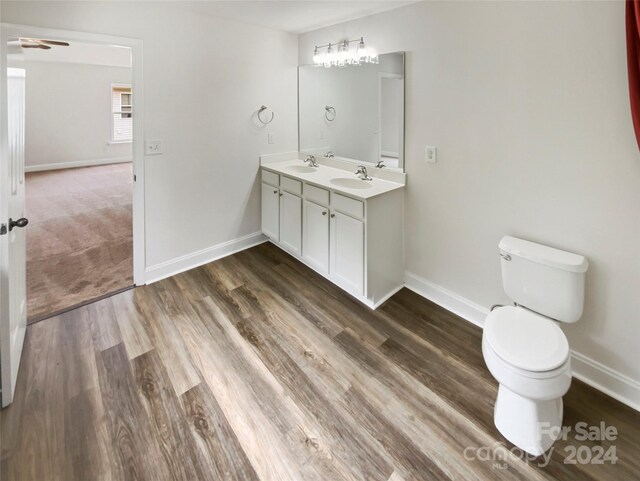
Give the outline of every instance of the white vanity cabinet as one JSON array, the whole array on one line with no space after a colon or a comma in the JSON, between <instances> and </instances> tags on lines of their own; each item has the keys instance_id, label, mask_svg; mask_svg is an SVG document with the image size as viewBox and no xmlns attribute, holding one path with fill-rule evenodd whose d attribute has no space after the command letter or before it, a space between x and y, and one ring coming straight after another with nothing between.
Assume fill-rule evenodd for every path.
<instances>
[{"instance_id":1,"label":"white vanity cabinet","mask_svg":"<svg viewBox=\"0 0 640 481\"><path fill-rule=\"evenodd\" d=\"M370 307L375 308L403 286L403 189L396 189L366 198L355 198L342 191L317 185L263 168L262 173L262 232L274 243Z\"/></svg>"},{"instance_id":2,"label":"white vanity cabinet","mask_svg":"<svg viewBox=\"0 0 640 481\"><path fill-rule=\"evenodd\" d=\"M280 218L279 241L284 248L293 254L300 256L302 253L302 198L282 190L280 191Z\"/></svg>"},{"instance_id":3,"label":"white vanity cabinet","mask_svg":"<svg viewBox=\"0 0 640 481\"><path fill-rule=\"evenodd\" d=\"M326 276L329 274L329 249L330 221L329 208L312 201L304 199L303 229L303 258L306 263L320 273Z\"/></svg>"},{"instance_id":4,"label":"white vanity cabinet","mask_svg":"<svg viewBox=\"0 0 640 481\"><path fill-rule=\"evenodd\" d=\"M262 201L262 232L268 237L277 242L279 239L280 212L279 205L280 202L279 197L280 192L278 186L273 186L263 182L261 186L262 193L261 197Z\"/></svg>"},{"instance_id":5,"label":"white vanity cabinet","mask_svg":"<svg viewBox=\"0 0 640 481\"><path fill-rule=\"evenodd\" d=\"M263 170L261 187L262 193L262 232L268 237L291 253L298 256L302 256L302 199L301 195L302 189L302 183L293 179L283 177L282 182L278 174Z\"/></svg>"},{"instance_id":6,"label":"white vanity cabinet","mask_svg":"<svg viewBox=\"0 0 640 481\"><path fill-rule=\"evenodd\" d=\"M348 291L361 296L364 291L364 259L365 255L364 234L364 222L336 211L332 211L330 229L330 277L334 282Z\"/></svg>"}]
</instances>

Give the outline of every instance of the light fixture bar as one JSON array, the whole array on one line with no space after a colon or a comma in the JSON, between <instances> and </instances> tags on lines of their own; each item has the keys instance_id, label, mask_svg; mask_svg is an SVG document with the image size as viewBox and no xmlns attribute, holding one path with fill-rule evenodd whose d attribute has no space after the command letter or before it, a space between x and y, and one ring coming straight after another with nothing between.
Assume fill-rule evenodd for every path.
<instances>
[{"instance_id":1,"label":"light fixture bar","mask_svg":"<svg viewBox=\"0 0 640 481\"><path fill-rule=\"evenodd\" d=\"M340 43L346 43L344 42L350 43L363 41L363 37L359 37L361 38L350 40L342 40L338 42L333 42L328 44L320 45L315 46L315 48L326 48L331 45L336 45Z\"/></svg>"},{"instance_id":2,"label":"light fixture bar","mask_svg":"<svg viewBox=\"0 0 640 481\"><path fill-rule=\"evenodd\" d=\"M313 62L315 66L329 68L333 66L344 67L351 65L360 65L363 63L369 63L378 64L378 56L374 50L366 47L363 36L358 39L348 40L347 39L314 47L313 58ZM357 47L354 51L350 47L350 43L359 42ZM323 53L319 49L327 49Z\"/></svg>"}]
</instances>

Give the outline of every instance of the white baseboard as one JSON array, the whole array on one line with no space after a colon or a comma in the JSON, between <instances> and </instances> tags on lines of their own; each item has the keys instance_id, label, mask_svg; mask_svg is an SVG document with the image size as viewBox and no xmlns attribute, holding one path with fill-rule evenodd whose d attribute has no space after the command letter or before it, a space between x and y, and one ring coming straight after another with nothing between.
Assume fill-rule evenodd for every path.
<instances>
[{"instance_id":1,"label":"white baseboard","mask_svg":"<svg viewBox=\"0 0 640 481\"><path fill-rule=\"evenodd\" d=\"M55 163L35 165L25 166L25 172L30 172L54 170L103 165L132 162L131 156L126 156L124 157L120 157L100 159Z\"/></svg>"},{"instance_id":2,"label":"white baseboard","mask_svg":"<svg viewBox=\"0 0 640 481\"><path fill-rule=\"evenodd\" d=\"M405 274L405 286L411 290L428 299L464 319L482 328L484 324L484 321L489 312L489 310L440 286L433 283L417 275L407 271Z\"/></svg>"},{"instance_id":3,"label":"white baseboard","mask_svg":"<svg viewBox=\"0 0 640 481\"><path fill-rule=\"evenodd\" d=\"M177 274L200 266L235 253L257 245L267 241L267 239L261 232L257 232L204 249L147 268L145 272L145 283L149 284Z\"/></svg>"},{"instance_id":4,"label":"white baseboard","mask_svg":"<svg viewBox=\"0 0 640 481\"><path fill-rule=\"evenodd\" d=\"M640 383L582 354L572 350L571 355L572 376L640 412ZM479 305L423 278L410 272L405 272L405 284L407 288L428 299L464 319L482 328L489 309Z\"/></svg>"},{"instance_id":5,"label":"white baseboard","mask_svg":"<svg viewBox=\"0 0 640 481\"><path fill-rule=\"evenodd\" d=\"M629 406L640 412L640 383L586 356L575 351L572 351L572 372L574 377L599 390L613 398Z\"/></svg>"}]
</instances>

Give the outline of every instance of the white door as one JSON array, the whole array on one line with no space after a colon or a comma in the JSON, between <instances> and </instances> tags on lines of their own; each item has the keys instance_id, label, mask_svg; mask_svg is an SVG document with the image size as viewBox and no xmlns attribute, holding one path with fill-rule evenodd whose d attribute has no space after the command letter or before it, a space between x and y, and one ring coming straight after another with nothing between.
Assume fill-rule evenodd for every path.
<instances>
[{"instance_id":1,"label":"white door","mask_svg":"<svg viewBox=\"0 0 640 481\"><path fill-rule=\"evenodd\" d=\"M304 203L303 228L303 257L310 265L323 274L328 274L329 270L329 209L309 201L305 200Z\"/></svg>"},{"instance_id":2,"label":"white door","mask_svg":"<svg viewBox=\"0 0 640 481\"><path fill-rule=\"evenodd\" d=\"M280 244L286 249L297 256L301 256L302 226L302 201L301 197L282 191L280 194Z\"/></svg>"},{"instance_id":3,"label":"white door","mask_svg":"<svg viewBox=\"0 0 640 481\"><path fill-rule=\"evenodd\" d=\"M8 117L3 120L0 170L0 203L1 207L0 220L3 235L0 236L0 369L2 391L2 407L12 403L26 328L26 257L25 228L27 221L24 217L25 199L24 170L24 138L25 70L9 68L7 72L7 87L2 93L2 103L6 102Z\"/></svg>"},{"instance_id":4,"label":"white door","mask_svg":"<svg viewBox=\"0 0 640 481\"><path fill-rule=\"evenodd\" d=\"M330 247L330 277L334 282L355 295L364 295L364 222L332 210L331 216L330 234L331 238Z\"/></svg>"},{"instance_id":5,"label":"white door","mask_svg":"<svg viewBox=\"0 0 640 481\"><path fill-rule=\"evenodd\" d=\"M264 183L262 183L262 232L271 239L277 242L279 239L279 189Z\"/></svg>"}]
</instances>

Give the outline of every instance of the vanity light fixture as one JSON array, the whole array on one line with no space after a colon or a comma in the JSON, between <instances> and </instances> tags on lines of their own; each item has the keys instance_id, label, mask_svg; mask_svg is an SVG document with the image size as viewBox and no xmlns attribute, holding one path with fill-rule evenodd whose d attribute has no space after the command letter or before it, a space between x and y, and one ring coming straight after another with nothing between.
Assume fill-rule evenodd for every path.
<instances>
[{"instance_id":1,"label":"vanity light fixture","mask_svg":"<svg viewBox=\"0 0 640 481\"><path fill-rule=\"evenodd\" d=\"M313 60L314 66L329 68L333 66L344 67L351 65L359 65L366 63L378 64L379 62L377 54L375 50L365 45L363 37L358 39L350 40L343 40L336 43L331 43L314 47ZM358 42L357 47L353 50L349 44Z\"/></svg>"}]
</instances>

